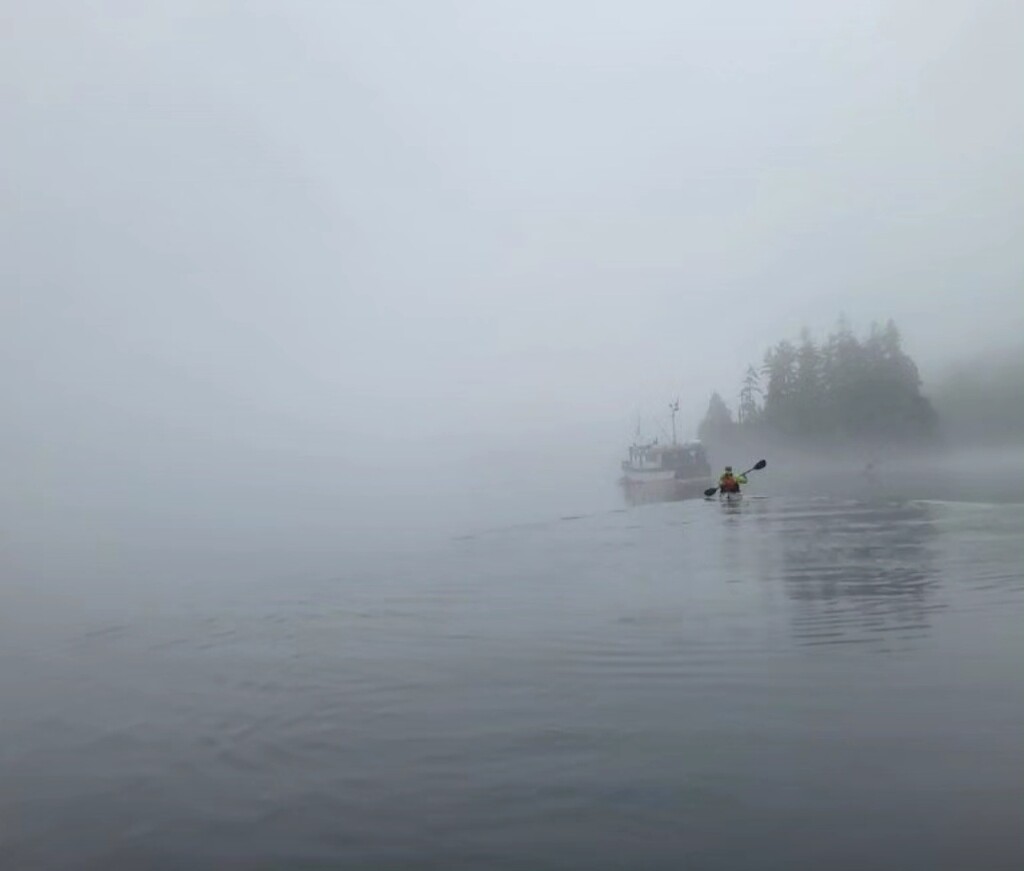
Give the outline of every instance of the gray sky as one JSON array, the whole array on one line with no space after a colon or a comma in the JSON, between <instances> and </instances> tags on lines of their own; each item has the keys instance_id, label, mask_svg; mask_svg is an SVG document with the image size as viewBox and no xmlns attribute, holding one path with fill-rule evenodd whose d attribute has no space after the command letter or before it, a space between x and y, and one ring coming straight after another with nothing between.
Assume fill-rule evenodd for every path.
<instances>
[{"instance_id":1,"label":"gray sky","mask_svg":"<svg viewBox=\"0 0 1024 871\"><path fill-rule=\"evenodd\" d=\"M601 451L629 434L637 408L658 411L677 393L694 425L712 387L733 392L746 363L805 323L822 330L843 310L859 324L893 315L925 369L980 345L1021 340L1024 318L1020 289L1024 254L1024 103L1024 6L1018 2L749 2L448 0L393 2L66 2L6 3L0 16L0 146L3 387L9 419L6 462L27 483L54 458L149 456L156 476L167 457L228 456L242 437L252 450L302 451L358 467L350 446L379 438L393 456L426 457L437 439L493 438L507 444L601 432Z\"/></svg>"}]
</instances>

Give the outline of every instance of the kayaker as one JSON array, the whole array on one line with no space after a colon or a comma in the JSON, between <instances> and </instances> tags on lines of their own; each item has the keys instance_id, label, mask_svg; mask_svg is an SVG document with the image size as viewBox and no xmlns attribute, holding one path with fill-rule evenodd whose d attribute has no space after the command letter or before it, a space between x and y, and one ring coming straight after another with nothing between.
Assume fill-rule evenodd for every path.
<instances>
[{"instance_id":1,"label":"kayaker","mask_svg":"<svg viewBox=\"0 0 1024 871\"><path fill-rule=\"evenodd\" d=\"M742 474L738 476L734 475L733 470L731 466L726 466L724 471L719 480L719 488L722 493L740 493L740 484L746 484L747 480L746 476Z\"/></svg>"}]
</instances>

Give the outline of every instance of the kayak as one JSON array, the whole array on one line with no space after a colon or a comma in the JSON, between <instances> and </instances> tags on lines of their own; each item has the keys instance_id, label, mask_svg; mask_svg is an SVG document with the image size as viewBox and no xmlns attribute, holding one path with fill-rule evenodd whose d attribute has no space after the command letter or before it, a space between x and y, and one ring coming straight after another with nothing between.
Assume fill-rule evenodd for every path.
<instances>
[{"instance_id":1,"label":"kayak","mask_svg":"<svg viewBox=\"0 0 1024 871\"><path fill-rule=\"evenodd\" d=\"M720 493L718 494L704 497L706 501L718 501L722 503L737 503L742 501L743 497L743 493Z\"/></svg>"}]
</instances>

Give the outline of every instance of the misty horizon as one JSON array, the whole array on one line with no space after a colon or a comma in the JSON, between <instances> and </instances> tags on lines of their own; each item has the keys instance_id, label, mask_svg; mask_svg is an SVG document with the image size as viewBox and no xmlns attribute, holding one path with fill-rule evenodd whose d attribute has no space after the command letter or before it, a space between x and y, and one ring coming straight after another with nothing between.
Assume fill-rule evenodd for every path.
<instances>
[{"instance_id":1,"label":"misty horizon","mask_svg":"<svg viewBox=\"0 0 1024 871\"><path fill-rule=\"evenodd\" d=\"M1001 98L1022 62L1011 37L1023 13L1010 3L827 7L799 1L769 10L753 2L696 8L652 0L628 11L616 4L411 3L211 7L197 2L119 12L67 2L10 11L3 55L3 352L8 424L0 435L0 468L7 482L0 525L12 532L175 517L213 530L256 512L265 524L303 527L314 504L328 528L385 528L403 514L412 527L444 516L482 523L518 490L523 503L574 505L605 493L639 420L646 438L668 438L668 403L679 399L678 436L692 439L714 390L734 404L746 366L805 327L822 336L842 314L859 330L893 317L932 397L960 363L1016 353L1024 323L1019 301L1022 176L1015 145L1024 131L1024 113Z\"/></svg>"}]
</instances>

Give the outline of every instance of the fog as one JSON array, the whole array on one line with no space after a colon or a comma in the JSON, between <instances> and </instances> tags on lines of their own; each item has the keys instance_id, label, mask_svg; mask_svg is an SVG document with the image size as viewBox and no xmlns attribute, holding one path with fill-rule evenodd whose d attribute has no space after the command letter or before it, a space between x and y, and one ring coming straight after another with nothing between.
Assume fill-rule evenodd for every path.
<instances>
[{"instance_id":1,"label":"fog","mask_svg":"<svg viewBox=\"0 0 1024 871\"><path fill-rule=\"evenodd\" d=\"M841 311L858 323L893 317L927 378L968 353L1019 344L1024 315L1019 299L1024 225L1024 111L1014 89L1024 73L1024 7L1014 2L781 3L555 2L204 3L159 4L56 2L6 5L0 56L0 182L3 192L0 272L5 423L0 438L3 540L46 548L57 539L113 555L133 541L204 541L217 551L322 552L609 502L617 455L631 436L638 413L655 418L678 395L682 435L691 435L713 387L737 384L745 366L781 336L829 326Z\"/></svg>"}]
</instances>

